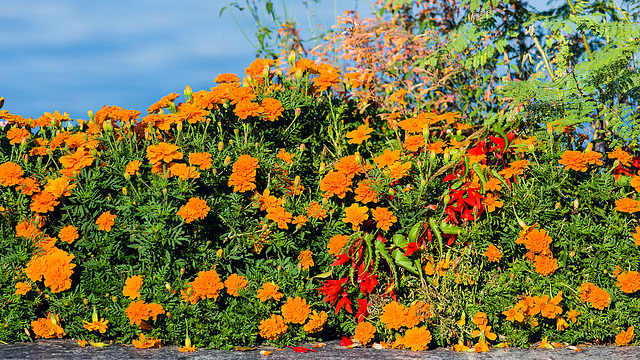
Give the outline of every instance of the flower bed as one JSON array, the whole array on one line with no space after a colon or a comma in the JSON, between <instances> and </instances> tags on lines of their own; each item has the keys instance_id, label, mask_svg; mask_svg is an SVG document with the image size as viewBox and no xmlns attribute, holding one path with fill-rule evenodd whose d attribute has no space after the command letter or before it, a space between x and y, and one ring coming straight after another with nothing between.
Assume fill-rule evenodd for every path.
<instances>
[{"instance_id":1,"label":"flower bed","mask_svg":"<svg viewBox=\"0 0 640 360\"><path fill-rule=\"evenodd\" d=\"M172 93L149 107L146 115L111 105L75 122L58 112L29 120L2 110L0 117L10 124L2 130L0 169L2 252L0 284L0 338L4 341L69 337L96 344L116 341L144 348L185 342L184 351L200 347L229 348L267 342L280 346L344 337L345 343L420 350L452 344L454 350L486 351L493 346L528 346L536 341L574 343L587 341L616 342L619 346L632 342L640 308L638 200L631 199L640 188L640 159L619 148L607 153L598 152L569 126L539 131L524 122L506 121L504 126L481 126L468 121L468 115L435 106L380 115L383 109L364 104L346 90L368 86L328 65L291 57L281 65L259 58L246 69L246 79L223 73L211 89L194 92L187 86L182 102ZM394 92L397 107L405 94Z\"/></svg>"}]
</instances>

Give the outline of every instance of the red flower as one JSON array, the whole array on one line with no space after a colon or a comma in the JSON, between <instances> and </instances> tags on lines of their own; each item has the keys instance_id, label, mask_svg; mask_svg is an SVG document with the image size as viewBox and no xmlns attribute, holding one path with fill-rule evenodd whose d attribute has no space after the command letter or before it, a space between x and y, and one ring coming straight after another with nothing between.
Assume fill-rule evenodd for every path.
<instances>
[{"instance_id":1,"label":"red flower","mask_svg":"<svg viewBox=\"0 0 640 360\"><path fill-rule=\"evenodd\" d=\"M297 353L306 353L310 351L313 352L318 352L315 350L310 349L302 347L295 346L297 347L289 346L285 346L292 349Z\"/></svg>"},{"instance_id":2,"label":"red flower","mask_svg":"<svg viewBox=\"0 0 640 360\"><path fill-rule=\"evenodd\" d=\"M348 278L344 278L339 280L327 280L319 290L322 294L327 297L323 301L329 302L332 306L338 298L339 294L343 291L342 288L343 284L346 284Z\"/></svg>"},{"instance_id":3,"label":"red flower","mask_svg":"<svg viewBox=\"0 0 640 360\"><path fill-rule=\"evenodd\" d=\"M342 337L340 344L340 346L351 346L353 343L350 339L346 337Z\"/></svg>"},{"instance_id":4,"label":"red flower","mask_svg":"<svg viewBox=\"0 0 640 360\"><path fill-rule=\"evenodd\" d=\"M357 311L355 316L356 320L360 323L364 320L364 317L369 316L368 307L368 303L366 299L359 299L358 302L358 311Z\"/></svg>"},{"instance_id":5,"label":"red flower","mask_svg":"<svg viewBox=\"0 0 640 360\"><path fill-rule=\"evenodd\" d=\"M347 293L346 291L342 293L342 298L337 304L335 313L338 314L338 313L342 307L345 307L346 311L352 314L353 314L352 306L352 302L347 298Z\"/></svg>"},{"instance_id":6,"label":"red flower","mask_svg":"<svg viewBox=\"0 0 640 360\"><path fill-rule=\"evenodd\" d=\"M416 242L411 242L413 243L408 243L406 247L404 247L405 251L404 256L408 256L407 257L411 255L416 251L418 250L418 243Z\"/></svg>"}]
</instances>

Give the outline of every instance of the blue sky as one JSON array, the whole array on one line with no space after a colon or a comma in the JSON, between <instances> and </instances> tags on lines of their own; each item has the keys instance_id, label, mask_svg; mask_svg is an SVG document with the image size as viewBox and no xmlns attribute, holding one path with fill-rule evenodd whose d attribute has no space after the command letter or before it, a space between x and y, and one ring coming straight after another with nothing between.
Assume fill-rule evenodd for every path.
<instances>
[{"instance_id":1,"label":"blue sky","mask_svg":"<svg viewBox=\"0 0 640 360\"><path fill-rule=\"evenodd\" d=\"M188 84L195 90L208 89L214 85L213 80L217 74L229 72L241 75L254 58L255 50L241 32L228 11L219 17L220 10L229 3L225 0L195 0L180 2L164 0L111 0L107 1L65 0L4 1L0 15L0 43L2 47L0 59L0 95L6 99L3 109L25 117L39 117L45 112L68 112L73 119L87 119L87 110L96 111L104 105L116 105L128 109L141 110L144 116L149 105L171 92L181 93ZM366 15L375 0L322 0L311 10L329 27L334 24L335 14L340 15L347 9L356 9ZM308 27L308 13L301 0L287 0L286 4L303 27ZM241 17L237 19L244 29L248 26ZM547 0L536 0L533 4L544 4Z\"/></svg>"}]
</instances>

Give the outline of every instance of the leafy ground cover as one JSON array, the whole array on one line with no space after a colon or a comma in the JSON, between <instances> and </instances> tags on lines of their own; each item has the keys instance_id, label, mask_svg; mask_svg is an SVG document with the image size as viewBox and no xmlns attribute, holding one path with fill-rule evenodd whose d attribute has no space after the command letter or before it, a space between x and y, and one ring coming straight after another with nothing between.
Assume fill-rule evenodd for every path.
<instances>
[{"instance_id":1,"label":"leafy ground cover","mask_svg":"<svg viewBox=\"0 0 640 360\"><path fill-rule=\"evenodd\" d=\"M547 63L552 85L571 95L564 99L533 96L527 100L512 82L502 90L492 83L491 62L468 60L480 53L456 51L454 37L416 35L410 17L384 18L384 12L401 15L412 8L386 4L375 21L361 22L355 17L343 19L349 30L335 33L321 60L315 61L287 52L275 59L259 58L247 67L243 79L234 74L218 74L211 89L169 94L142 112L107 105L82 121L54 111L30 120L2 109L0 117L8 122L0 136L1 247L0 268L0 338L4 341L70 337L98 345L114 341L145 347L184 343L183 351L204 347L227 349L266 342L279 346L343 337L344 344L420 350L447 345L458 351L487 351L491 347L572 344L588 341L632 344L640 310L639 233L640 158L635 155L636 135L611 131L603 121L613 122L630 103L598 92L621 80L610 73L596 84L593 77L577 78L580 68L561 71ZM637 40L625 38L593 51L601 58L616 55L626 68L633 57L620 49L637 46ZM345 71L325 56L335 51L358 63ZM592 111L607 113L593 135L585 135L583 123L594 124ZM510 5L499 3L469 10L505 13ZM587 60L589 77L606 72L606 65ZM522 84L534 93L544 86L537 74ZM369 57L377 46L392 61L385 64ZM474 71L461 67L466 58Z\"/></svg>"}]
</instances>

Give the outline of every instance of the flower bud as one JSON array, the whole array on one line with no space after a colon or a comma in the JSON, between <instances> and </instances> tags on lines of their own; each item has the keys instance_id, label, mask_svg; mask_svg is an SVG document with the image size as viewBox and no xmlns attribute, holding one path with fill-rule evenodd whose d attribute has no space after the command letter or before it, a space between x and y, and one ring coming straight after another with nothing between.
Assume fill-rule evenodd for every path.
<instances>
[{"instance_id":1,"label":"flower bud","mask_svg":"<svg viewBox=\"0 0 640 360\"><path fill-rule=\"evenodd\" d=\"M295 77L297 81L301 81L301 80L303 76L303 71L300 69L299 69L295 71Z\"/></svg>"},{"instance_id":2,"label":"flower bud","mask_svg":"<svg viewBox=\"0 0 640 360\"><path fill-rule=\"evenodd\" d=\"M217 250L216 255L218 258L222 258L223 256L223 248L222 250L221 248Z\"/></svg>"},{"instance_id":3,"label":"flower bud","mask_svg":"<svg viewBox=\"0 0 640 360\"><path fill-rule=\"evenodd\" d=\"M287 59L288 63L290 64L294 64L296 61L296 55L295 51L291 50Z\"/></svg>"},{"instance_id":4,"label":"flower bud","mask_svg":"<svg viewBox=\"0 0 640 360\"><path fill-rule=\"evenodd\" d=\"M163 195L166 196L167 194L167 188L163 188L162 191Z\"/></svg>"},{"instance_id":5,"label":"flower bud","mask_svg":"<svg viewBox=\"0 0 640 360\"><path fill-rule=\"evenodd\" d=\"M191 87L188 85L187 85L184 90L185 99L187 100L191 98L193 94Z\"/></svg>"},{"instance_id":6,"label":"flower bud","mask_svg":"<svg viewBox=\"0 0 640 360\"><path fill-rule=\"evenodd\" d=\"M23 159L24 164L27 164L29 159L29 158L28 154L24 154Z\"/></svg>"},{"instance_id":7,"label":"flower bud","mask_svg":"<svg viewBox=\"0 0 640 360\"><path fill-rule=\"evenodd\" d=\"M295 118L296 117L300 116L301 112L301 108L296 108L294 114L295 114Z\"/></svg>"},{"instance_id":8,"label":"flower bud","mask_svg":"<svg viewBox=\"0 0 640 360\"><path fill-rule=\"evenodd\" d=\"M243 78L242 82L242 86L245 87L251 87L251 79L248 77L244 77L246 78Z\"/></svg>"},{"instance_id":9,"label":"flower bud","mask_svg":"<svg viewBox=\"0 0 640 360\"><path fill-rule=\"evenodd\" d=\"M98 155L97 149L93 148L90 150L90 154L95 157Z\"/></svg>"},{"instance_id":10,"label":"flower bud","mask_svg":"<svg viewBox=\"0 0 640 360\"><path fill-rule=\"evenodd\" d=\"M218 151L222 151L224 148L224 142L220 141L218 144Z\"/></svg>"},{"instance_id":11,"label":"flower bud","mask_svg":"<svg viewBox=\"0 0 640 360\"><path fill-rule=\"evenodd\" d=\"M89 303L87 298L84 298L83 300L83 304L85 305L89 305L87 304Z\"/></svg>"},{"instance_id":12,"label":"flower bud","mask_svg":"<svg viewBox=\"0 0 640 360\"><path fill-rule=\"evenodd\" d=\"M184 268L180 268L179 272L182 277L185 273L186 271Z\"/></svg>"},{"instance_id":13,"label":"flower bud","mask_svg":"<svg viewBox=\"0 0 640 360\"><path fill-rule=\"evenodd\" d=\"M171 291L171 287L169 283L167 281L165 284L165 289L166 287L167 291Z\"/></svg>"},{"instance_id":14,"label":"flower bud","mask_svg":"<svg viewBox=\"0 0 640 360\"><path fill-rule=\"evenodd\" d=\"M182 132L183 128L183 122L181 121L179 122L178 122L176 126L178 133Z\"/></svg>"},{"instance_id":15,"label":"flower bud","mask_svg":"<svg viewBox=\"0 0 640 360\"><path fill-rule=\"evenodd\" d=\"M306 148L305 144L303 143L301 144L300 144L299 148L300 152L304 152Z\"/></svg>"},{"instance_id":16,"label":"flower bud","mask_svg":"<svg viewBox=\"0 0 640 360\"><path fill-rule=\"evenodd\" d=\"M262 76L266 81L269 77L270 69L268 65L265 65L263 69Z\"/></svg>"},{"instance_id":17,"label":"flower bud","mask_svg":"<svg viewBox=\"0 0 640 360\"><path fill-rule=\"evenodd\" d=\"M91 121L94 121L94 112L93 114L92 110L88 110L88 115Z\"/></svg>"},{"instance_id":18,"label":"flower bud","mask_svg":"<svg viewBox=\"0 0 640 360\"><path fill-rule=\"evenodd\" d=\"M126 196L128 192L126 187L122 187L122 193ZM126 175L129 175L127 172Z\"/></svg>"},{"instance_id":19,"label":"flower bud","mask_svg":"<svg viewBox=\"0 0 640 360\"><path fill-rule=\"evenodd\" d=\"M129 173L125 172L124 175L125 180L130 181L130 180L131 177Z\"/></svg>"},{"instance_id":20,"label":"flower bud","mask_svg":"<svg viewBox=\"0 0 640 360\"><path fill-rule=\"evenodd\" d=\"M224 165L227 166L230 164L231 160L230 156L226 156L224 160Z\"/></svg>"}]
</instances>

